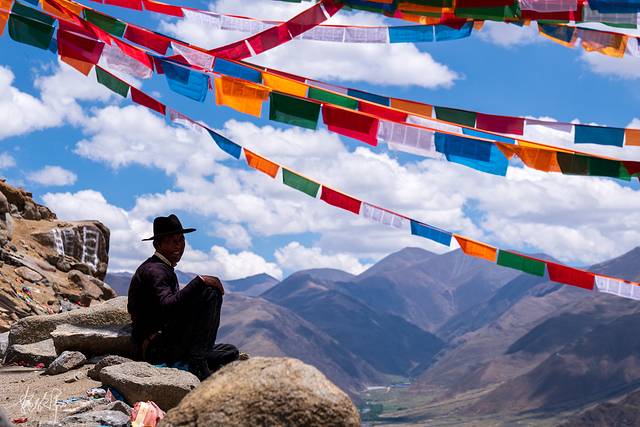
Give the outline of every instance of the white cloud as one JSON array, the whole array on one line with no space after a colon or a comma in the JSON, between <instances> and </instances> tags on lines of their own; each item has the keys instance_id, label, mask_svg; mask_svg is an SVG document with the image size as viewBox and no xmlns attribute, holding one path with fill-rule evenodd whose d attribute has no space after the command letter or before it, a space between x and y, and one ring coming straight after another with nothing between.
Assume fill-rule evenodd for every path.
<instances>
[{"instance_id":1,"label":"white cloud","mask_svg":"<svg viewBox=\"0 0 640 427\"><path fill-rule=\"evenodd\" d=\"M275 264L267 261L260 256L252 252L244 251L234 254L229 252L226 248L219 246L213 246L209 253L196 250L192 250L186 253L178 267L182 270L202 274L208 274L218 276L226 280L232 280L246 277L254 274L266 273L278 279L283 278L283 271Z\"/></svg>"},{"instance_id":2,"label":"white cloud","mask_svg":"<svg viewBox=\"0 0 640 427\"><path fill-rule=\"evenodd\" d=\"M479 38L502 47L507 48L540 42L541 38L538 34L537 25L533 23L528 26L520 26L513 24L486 21L481 31L477 33Z\"/></svg>"},{"instance_id":3,"label":"white cloud","mask_svg":"<svg viewBox=\"0 0 640 427\"><path fill-rule=\"evenodd\" d=\"M355 81L387 85L412 85L429 88L450 87L459 76L445 65L434 60L430 54L419 51L414 44L361 44L295 40L250 59L255 63L322 80ZM248 36L248 34L228 31L209 31L205 26L187 18L161 24L161 30L174 35L178 38L206 48L213 48ZM297 6L285 5L266 5L262 2L254 1L234 1L222 0L210 6L213 11L284 20L294 16L297 12L309 6L305 4ZM382 18L374 15L360 12L353 13L339 12L330 23L342 23L346 22L373 25L384 25Z\"/></svg>"},{"instance_id":4,"label":"white cloud","mask_svg":"<svg viewBox=\"0 0 640 427\"><path fill-rule=\"evenodd\" d=\"M334 268L349 272L353 274L359 274L371 266L369 265L364 265L359 262L358 258L351 254L344 253L326 254L318 247L309 248L302 245L298 242L294 241L283 247L276 250L275 257L278 262L282 267L291 271L313 268Z\"/></svg>"},{"instance_id":5,"label":"white cloud","mask_svg":"<svg viewBox=\"0 0 640 427\"><path fill-rule=\"evenodd\" d=\"M223 238L227 247L234 249L245 249L250 248L252 244L252 240L250 235L242 225L219 222L215 224L213 235Z\"/></svg>"},{"instance_id":6,"label":"white cloud","mask_svg":"<svg viewBox=\"0 0 640 427\"><path fill-rule=\"evenodd\" d=\"M0 156L0 169L6 169L11 168L16 166L16 162L14 158L14 157L7 153L1 153Z\"/></svg>"},{"instance_id":7,"label":"white cloud","mask_svg":"<svg viewBox=\"0 0 640 427\"><path fill-rule=\"evenodd\" d=\"M608 56L595 52L590 53L583 51L581 55L581 59L593 72L597 74L621 78L623 79L634 80L640 78L640 57L635 57L626 55L622 58L617 58Z\"/></svg>"},{"instance_id":8,"label":"white cloud","mask_svg":"<svg viewBox=\"0 0 640 427\"><path fill-rule=\"evenodd\" d=\"M28 180L35 183L48 186L62 186L74 184L77 179L77 175L71 171L70 171L58 166L48 165L37 171L30 173L27 177Z\"/></svg>"}]
</instances>

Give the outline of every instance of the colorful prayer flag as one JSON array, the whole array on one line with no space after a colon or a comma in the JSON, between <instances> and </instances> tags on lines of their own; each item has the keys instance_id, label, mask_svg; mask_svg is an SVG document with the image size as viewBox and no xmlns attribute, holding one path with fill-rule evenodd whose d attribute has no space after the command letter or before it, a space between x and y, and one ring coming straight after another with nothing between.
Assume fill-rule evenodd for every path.
<instances>
[{"instance_id":1,"label":"colorful prayer flag","mask_svg":"<svg viewBox=\"0 0 640 427\"><path fill-rule=\"evenodd\" d=\"M320 184L295 173L283 167L282 169L283 175L283 183L288 186L298 190L314 198L317 196L318 191L320 187Z\"/></svg>"},{"instance_id":2,"label":"colorful prayer flag","mask_svg":"<svg viewBox=\"0 0 640 427\"><path fill-rule=\"evenodd\" d=\"M260 117L263 102L269 97L269 90L263 86L228 77L221 77L214 80L216 100L216 105L224 105L244 113Z\"/></svg>"},{"instance_id":3,"label":"colorful prayer flag","mask_svg":"<svg viewBox=\"0 0 640 427\"><path fill-rule=\"evenodd\" d=\"M589 290L593 290L595 277L593 273L573 268L547 261L546 264L550 280L561 283L579 287Z\"/></svg>"},{"instance_id":4,"label":"colorful prayer flag","mask_svg":"<svg viewBox=\"0 0 640 427\"><path fill-rule=\"evenodd\" d=\"M327 187L323 185L321 194L320 199L331 205L344 209L353 213L359 215L362 202L359 200L345 194L332 189Z\"/></svg>"},{"instance_id":5,"label":"colorful prayer flag","mask_svg":"<svg viewBox=\"0 0 640 427\"><path fill-rule=\"evenodd\" d=\"M624 143L625 133L625 129L617 128L574 124L575 132L575 136L574 143L579 144L587 143L603 145L608 145L622 147Z\"/></svg>"},{"instance_id":6,"label":"colorful prayer flag","mask_svg":"<svg viewBox=\"0 0 640 427\"><path fill-rule=\"evenodd\" d=\"M322 109L324 122L330 130L339 134L356 139L371 145L377 146L378 119L362 113L334 106L328 104L324 104Z\"/></svg>"},{"instance_id":7,"label":"colorful prayer flag","mask_svg":"<svg viewBox=\"0 0 640 427\"><path fill-rule=\"evenodd\" d=\"M209 83L209 79L207 75L193 71L191 69L163 60L161 62L169 86L173 91L196 101L201 102L205 100L208 91Z\"/></svg>"},{"instance_id":8,"label":"colorful prayer flag","mask_svg":"<svg viewBox=\"0 0 640 427\"><path fill-rule=\"evenodd\" d=\"M411 234L423 237L429 239L446 246L450 246L452 235L452 233L436 228L426 224L421 223L411 219Z\"/></svg>"},{"instance_id":9,"label":"colorful prayer flag","mask_svg":"<svg viewBox=\"0 0 640 427\"><path fill-rule=\"evenodd\" d=\"M274 92L271 92L270 99L270 112L269 116L270 120L276 121L315 130L317 128L317 124L319 117L321 104L309 101L308 100Z\"/></svg>"},{"instance_id":10,"label":"colorful prayer flag","mask_svg":"<svg viewBox=\"0 0 640 427\"><path fill-rule=\"evenodd\" d=\"M436 117L439 120L459 124L464 126L475 127L476 119L476 113L471 111L435 106L434 106Z\"/></svg>"},{"instance_id":11,"label":"colorful prayer flag","mask_svg":"<svg viewBox=\"0 0 640 427\"><path fill-rule=\"evenodd\" d=\"M487 244L475 241L456 234L453 235L460 246L461 250L467 255L471 256L485 259L491 262L496 262L497 254L497 249Z\"/></svg>"},{"instance_id":12,"label":"colorful prayer flag","mask_svg":"<svg viewBox=\"0 0 640 427\"><path fill-rule=\"evenodd\" d=\"M313 87L309 87L308 93L308 97L322 102L336 105L341 106L345 108L354 109L354 110L358 108L358 101L344 96L321 89Z\"/></svg>"},{"instance_id":13,"label":"colorful prayer flag","mask_svg":"<svg viewBox=\"0 0 640 427\"><path fill-rule=\"evenodd\" d=\"M128 94L130 86L125 82L116 77L100 67L96 67L96 73L97 81L101 84L108 88L112 91L126 98Z\"/></svg>"},{"instance_id":14,"label":"colorful prayer flag","mask_svg":"<svg viewBox=\"0 0 640 427\"><path fill-rule=\"evenodd\" d=\"M262 73L263 80L263 84L268 87L273 91L274 91L300 97L306 97L308 86L303 83L277 75L269 73Z\"/></svg>"},{"instance_id":15,"label":"colorful prayer flag","mask_svg":"<svg viewBox=\"0 0 640 427\"><path fill-rule=\"evenodd\" d=\"M139 90L134 87L131 87L131 96L133 101L137 103L155 111L164 116L166 113L166 109L165 105L147 95L143 92Z\"/></svg>"},{"instance_id":16,"label":"colorful prayer flag","mask_svg":"<svg viewBox=\"0 0 640 427\"><path fill-rule=\"evenodd\" d=\"M274 178L275 178L279 169L279 165L264 158L244 148L244 151L247 163L249 166L266 174Z\"/></svg>"},{"instance_id":17,"label":"colorful prayer flag","mask_svg":"<svg viewBox=\"0 0 640 427\"><path fill-rule=\"evenodd\" d=\"M213 68L214 72L230 77L234 77L256 83L262 83L262 75L260 71L243 65L220 58L216 58Z\"/></svg>"},{"instance_id":18,"label":"colorful prayer flag","mask_svg":"<svg viewBox=\"0 0 640 427\"><path fill-rule=\"evenodd\" d=\"M501 116L478 113L476 118L477 122L476 125L477 128L493 132L510 134L523 135L524 131L524 118Z\"/></svg>"},{"instance_id":19,"label":"colorful prayer flag","mask_svg":"<svg viewBox=\"0 0 640 427\"><path fill-rule=\"evenodd\" d=\"M539 276L544 276L545 270L545 262L531 258L518 254L500 249L498 253L497 264L503 266L519 270L531 274Z\"/></svg>"},{"instance_id":20,"label":"colorful prayer flag","mask_svg":"<svg viewBox=\"0 0 640 427\"><path fill-rule=\"evenodd\" d=\"M241 155L242 150L241 146L212 130L207 128L207 130L214 141L218 146L221 149L233 157L239 159Z\"/></svg>"}]
</instances>

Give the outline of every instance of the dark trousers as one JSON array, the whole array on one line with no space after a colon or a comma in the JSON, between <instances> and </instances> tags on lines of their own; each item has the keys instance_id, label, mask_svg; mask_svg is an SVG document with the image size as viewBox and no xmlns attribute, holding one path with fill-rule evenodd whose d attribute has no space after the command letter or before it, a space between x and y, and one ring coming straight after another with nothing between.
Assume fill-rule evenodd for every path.
<instances>
[{"instance_id":1,"label":"dark trousers","mask_svg":"<svg viewBox=\"0 0 640 427\"><path fill-rule=\"evenodd\" d=\"M222 302L222 295L217 289L204 285L200 293L194 295L192 299L183 302L182 306L177 309L160 333L153 337L149 342L143 357L151 363L173 363L201 358L206 359L211 370L216 370L221 366L238 359L239 350L231 344L215 344L219 327Z\"/></svg>"}]
</instances>

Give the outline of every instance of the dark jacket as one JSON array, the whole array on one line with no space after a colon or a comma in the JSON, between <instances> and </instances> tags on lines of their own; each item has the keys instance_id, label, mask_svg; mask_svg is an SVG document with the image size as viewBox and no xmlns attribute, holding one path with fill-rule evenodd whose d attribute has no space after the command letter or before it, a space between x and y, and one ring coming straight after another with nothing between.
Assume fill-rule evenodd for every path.
<instances>
[{"instance_id":1,"label":"dark jacket","mask_svg":"<svg viewBox=\"0 0 640 427\"><path fill-rule=\"evenodd\" d=\"M197 297L205 284L199 276L195 278L184 288L180 289L177 277L173 268L156 256L152 256L140 265L131 280L128 295L128 310L132 319L132 336L136 345L140 346L143 341L154 333L160 330L172 319L179 315L181 309L188 307L190 301Z\"/></svg>"}]
</instances>

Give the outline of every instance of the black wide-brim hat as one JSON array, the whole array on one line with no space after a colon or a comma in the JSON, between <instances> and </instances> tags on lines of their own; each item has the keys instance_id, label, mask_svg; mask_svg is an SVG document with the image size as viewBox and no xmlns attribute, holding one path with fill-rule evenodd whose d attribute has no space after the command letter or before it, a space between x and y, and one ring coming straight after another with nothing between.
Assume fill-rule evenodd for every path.
<instances>
[{"instance_id":1,"label":"black wide-brim hat","mask_svg":"<svg viewBox=\"0 0 640 427\"><path fill-rule=\"evenodd\" d=\"M156 217L153 222L153 230L154 236L141 240L146 241L153 240L159 237L166 236L174 234L183 234L190 233L197 230L194 228L183 228L181 223L177 216L172 214L167 217Z\"/></svg>"}]
</instances>

